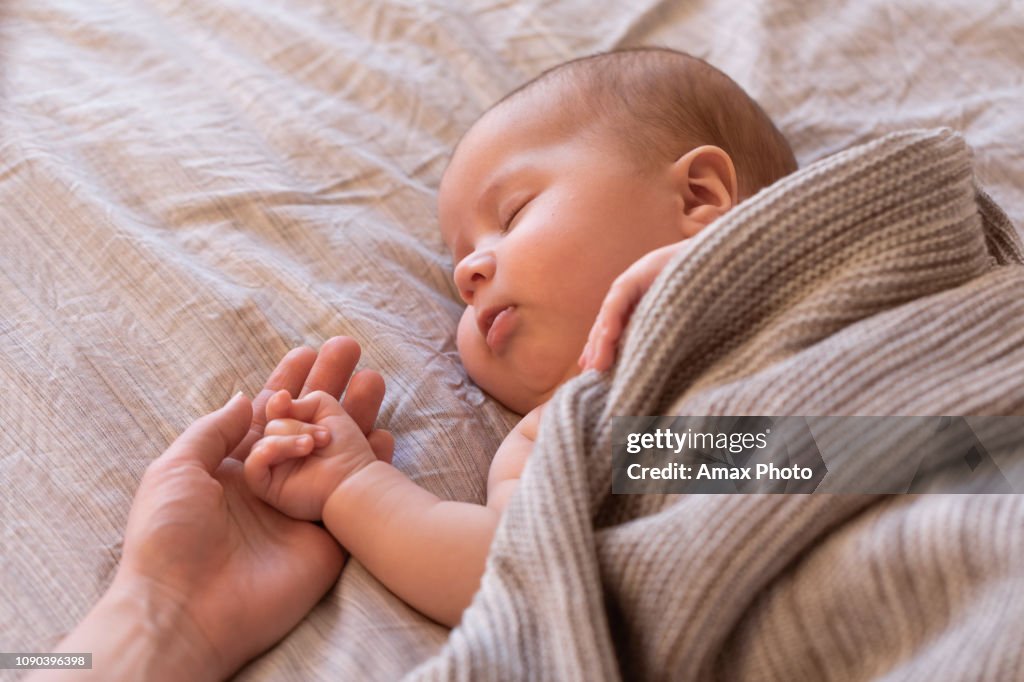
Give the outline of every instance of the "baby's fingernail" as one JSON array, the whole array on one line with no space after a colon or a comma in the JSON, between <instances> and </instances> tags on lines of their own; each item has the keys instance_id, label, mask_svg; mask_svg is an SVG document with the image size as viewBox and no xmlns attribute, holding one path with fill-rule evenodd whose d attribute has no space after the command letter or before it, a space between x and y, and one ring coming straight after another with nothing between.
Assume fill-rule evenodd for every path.
<instances>
[{"instance_id":1,"label":"baby's fingernail","mask_svg":"<svg viewBox=\"0 0 1024 682\"><path fill-rule=\"evenodd\" d=\"M322 446L326 444L330 441L330 434L328 430L324 428L320 428L314 432L313 437L315 441L318 446Z\"/></svg>"},{"instance_id":2,"label":"baby's fingernail","mask_svg":"<svg viewBox=\"0 0 1024 682\"><path fill-rule=\"evenodd\" d=\"M307 435L301 435L296 440L296 444L299 449L304 449L308 448L313 444L313 440Z\"/></svg>"}]
</instances>

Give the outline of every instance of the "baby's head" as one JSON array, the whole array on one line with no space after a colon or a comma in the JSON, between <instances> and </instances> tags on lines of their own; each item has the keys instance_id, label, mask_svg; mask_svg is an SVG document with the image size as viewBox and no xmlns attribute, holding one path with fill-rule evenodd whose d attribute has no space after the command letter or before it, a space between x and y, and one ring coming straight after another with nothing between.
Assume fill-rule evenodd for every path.
<instances>
[{"instance_id":1,"label":"baby's head","mask_svg":"<svg viewBox=\"0 0 1024 682\"><path fill-rule=\"evenodd\" d=\"M547 400L559 385L579 372L577 361L604 297L615 277L647 252L694 235L738 203L797 168L788 143L757 104L734 81L701 60L671 50L645 49L608 53L571 61L548 71L506 96L481 116L459 142L444 173L439 192L439 219L444 240L453 253L455 282L467 306L457 329L457 348L471 378L488 393L516 412L524 413Z\"/></svg>"}]
</instances>

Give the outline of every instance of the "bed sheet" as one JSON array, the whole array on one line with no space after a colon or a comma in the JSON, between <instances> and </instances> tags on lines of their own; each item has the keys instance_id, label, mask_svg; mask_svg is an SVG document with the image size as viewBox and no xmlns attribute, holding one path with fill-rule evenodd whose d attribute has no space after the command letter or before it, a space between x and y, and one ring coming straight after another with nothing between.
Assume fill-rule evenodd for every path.
<instances>
[{"instance_id":1,"label":"bed sheet","mask_svg":"<svg viewBox=\"0 0 1024 682\"><path fill-rule=\"evenodd\" d=\"M380 422L397 436L395 464L442 498L481 502L491 455L515 418L469 382L455 352L454 329L461 310L435 216L436 190L452 146L480 112L513 86L566 59L618 47L661 44L705 57L748 89L787 134L802 164L894 130L945 125L962 132L975 151L980 182L1007 211L1019 230L1024 221L1024 10L1019 1L802 2L798 0L647 2L391 0L385 2L137 0L102 4L83 0L9 0L0 6L0 383L5 391L0 406L0 650L40 651L51 647L84 615L112 578L131 497L145 468L187 424L241 389L253 395L287 349L347 333L364 344L361 365L381 370L389 387ZM239 672L239 679L395 679L439 649L448 632L409 609L352 560L335 588L284 641Z\"/></svg>"}]
</instances>

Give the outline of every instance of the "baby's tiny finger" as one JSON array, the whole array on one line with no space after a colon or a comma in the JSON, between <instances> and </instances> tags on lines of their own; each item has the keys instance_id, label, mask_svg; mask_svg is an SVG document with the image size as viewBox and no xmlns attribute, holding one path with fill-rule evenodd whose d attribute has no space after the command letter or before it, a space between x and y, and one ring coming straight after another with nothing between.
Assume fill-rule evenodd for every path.
<instances>
[{"instance_id":1,"label":"baby's tiny finger","mask_svg":"<svg viewBox=\"0 0 1024 682\"><path fill-rule=\"evenodd\" d=\"M265 436L261 441L261 461L265 466L270 467L292 458L306 456L314 450L314 442L312 436L304 434L296 436Z\"/></svg>"},{"instance_id":2,"label":"baby's tiny finger","mask_svg":"<svg viewBox=\"0 0 1024 682\"><path fill-rule=\"evenodd\" d=\"M286 389L282 389L271 395L266 404L266 416L268 421L288 417L292 399L291 395Z\"/></svg>"},{"instance_id":3,"label":"baby's tiny finger","mask_svg":"<svg viewBox=\"0 0 1024 682\"><path fill-rule=\"evenodd\" d=\"M590 366L597 342L599 332L602 327L605 314L605 305L603 305L589 332L588 336L581 359L581 365L585 370Z\"/></svg>"},{"instance_id":4,"label":"baby's tiny finger","mask_svg":"<svg viewBox=\"0 0 1024 682\"><path fill-rule=\"evenodd\" d=\"M331 439L331 431L325 426L320 426L317 424L312 424L295 419L275 419L268 422L263 432L267 435L301 435L304 433L309 435L316 439L317 444L327 444Z\"/></svg>"},{"instance_id":5,"label":"baby's tiny finger","mask_svg":"<svg viewBox=\"0 0 1024 682\"><path fill-rule=\"evenodd\" d=\"M605 371L610 367L614 358L618 334L612 333L611 330L606 330L601 336L598 341L594 355L591 362L591 366L599 371Z\"/></svg>"},{"instance_id":6,"label":"baby's tiny finger","mask_svg":"<svg viewBox=\"0 0 1024 682\"><path fill-rule=\"evenodd\" d=\"M582 351L577 361L578 366L582 369L587 369L588 354L590 346L589 340L584 346Z\"/></svg>"}]
</instances>

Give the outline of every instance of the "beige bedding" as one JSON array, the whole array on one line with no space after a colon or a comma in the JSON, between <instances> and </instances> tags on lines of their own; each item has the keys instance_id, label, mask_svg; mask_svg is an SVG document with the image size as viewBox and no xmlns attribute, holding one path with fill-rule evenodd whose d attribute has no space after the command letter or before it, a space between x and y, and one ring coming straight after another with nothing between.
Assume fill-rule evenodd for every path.
<instances>
[{"instance_id":1,"label":"beige bedding","mask_svg":"<svg viewBox=\"0 0 1024 682\"><path fill-rule=\"evenodd\" d=\"M737 79L774 117L804 163L893 130L944 125L960 131L974 150L977 177L1019 228L1024 222L1024 80L1024 15L1018 3L989 1L813 3L775 0L670 2L391 2L138 0L104 4L79 0L9 0L0 6L0 387L0 542L0 651L39 650L53 645L86 611L111 578L131 497L145 467L189 422L240 389L253 394L288 347L349 333L365 346L361 365L380 369L390 386L381 421L396 434L396 463L427 488L447 498L481 502L489 459L514 418L469 383L455 353L453 333L461 307L449 278L450 263L437 234L433 202L449 148L485 106L521 81L567 58L624 45L661 44L702 55ZM335 589L281 644L241 672L241 679L393 679L440 649L448 632L402 605L352 561Z\"/></svg>"}]
</instances>

